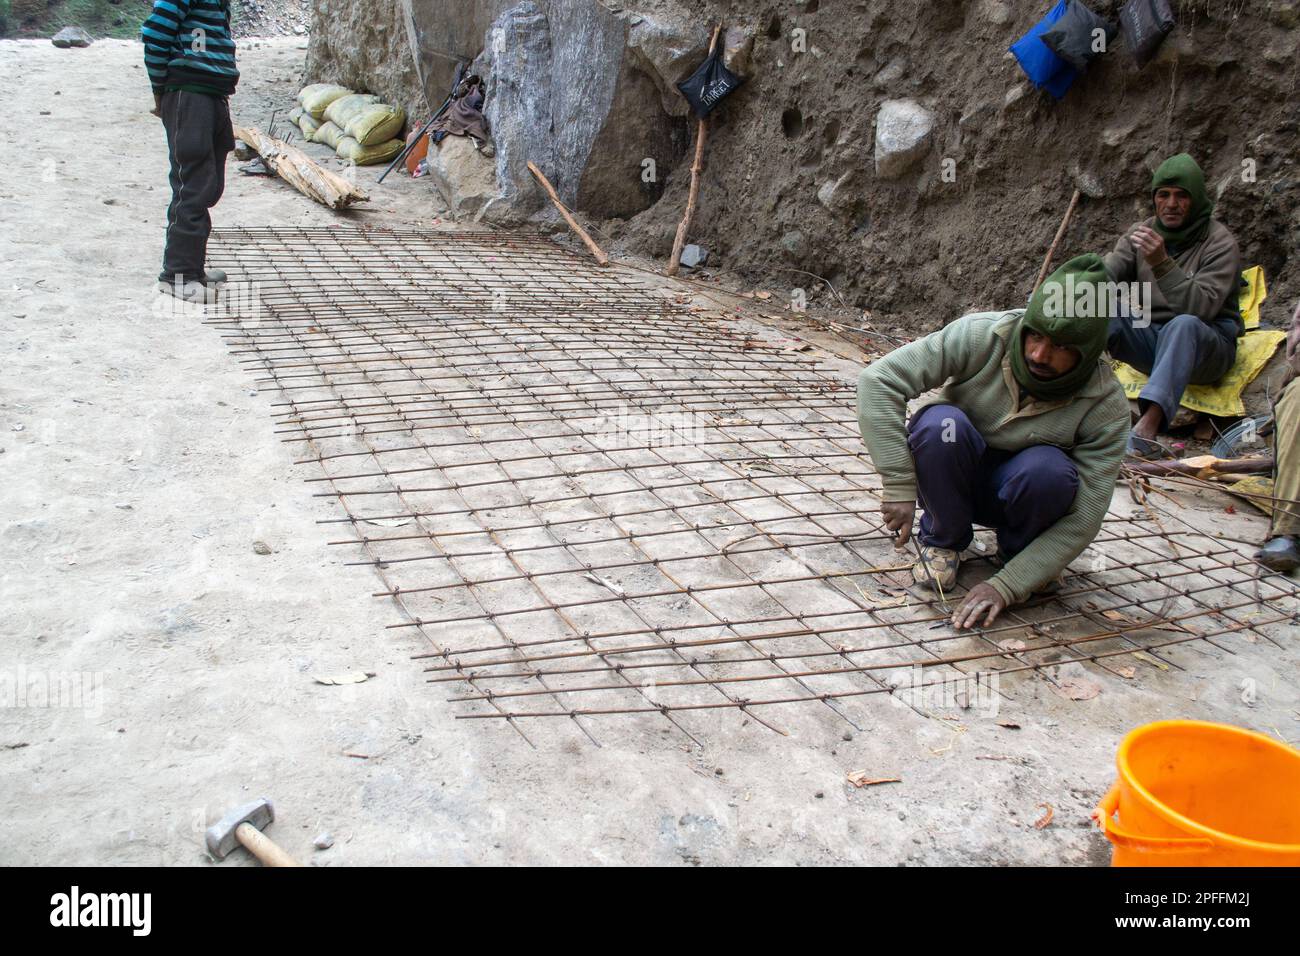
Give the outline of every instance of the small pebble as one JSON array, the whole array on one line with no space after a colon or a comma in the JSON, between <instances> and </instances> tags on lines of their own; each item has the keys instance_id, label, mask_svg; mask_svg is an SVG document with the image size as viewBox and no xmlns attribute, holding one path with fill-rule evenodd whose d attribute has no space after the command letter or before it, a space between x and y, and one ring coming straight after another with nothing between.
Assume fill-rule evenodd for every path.
<instances>
[{"instance_id":1,"label":"small pebble","mask_svg":"<svg viewBox=\"0 0 1300 956\"><path fill-rule=\"evenodd\" d=\"M817 791L814 795L816 799L824 799L824 791Z\"/></svg>"},{"instance_id":2,"label":"small pebble","mask_svg":"<svg viewBox=\"0 0 1300 956\"><path fill-rule=\"evenodd\" d=\"M714 771L716 775L720 776L724 774L723 768L717 767Z\"/></svg>"},{"instance_id":3,"label":"small pebble","mask_svg":"<svg viewBox=\"0 0 1300 956\"><path fill-rule=\"evenodd\" d=\"M252 548L256 554L264 556L272 554L272 549L265 542L259 541L254 541Z\"/></svg>"},{"instance_id":4,"label":"small pebble","mask_svg":"<svg viewBox=\"0 0 1300 956\"><path fill-rule=\"evenodd\" d=\"M333 846L335 841L331 834L327 832L322 832L313 841L315 847L319 850L326 850Z\"/></svg>"},{"instance_id":5,"label":"small pebble","mask_svg":"<svg viewBox=\"0 0 1300 956\"><path fill-rule=\"evenodd\" d=\"M842 740L847 742L852 741L853 737L851 732L845 731L842 735Z\"/></svg>"}]
</instances>

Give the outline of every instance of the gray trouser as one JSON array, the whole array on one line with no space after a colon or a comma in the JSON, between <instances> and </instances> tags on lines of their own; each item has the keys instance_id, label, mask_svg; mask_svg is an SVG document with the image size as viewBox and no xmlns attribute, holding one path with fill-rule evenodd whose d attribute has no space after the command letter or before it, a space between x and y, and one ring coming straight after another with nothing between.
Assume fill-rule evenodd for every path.
<instances>
[{"instance_id":1,"label":"gray trouser","mask_svg":"<svg viewBox=\"0 0 1300 956\"><path fill-rule=\"evenodd\" d=\"M1140 407L1145 411L1149 404L1156 404L1162 409L1166 424L1172 420L1178 409L1184 390L1188 384L1210 384L1219 380L1231 369L1236 357L1236 340L1241 328L1237 319L1221 318L1209 324L1191 314L1180 314L1162 324L1135 328L1130 317L1112 317L1109 324L1107 350L1111 355L1149 376L1149 381L1139 394Z\"/></svg>"},{"instance_id":2,"label":"gray trouser","mask_svg":"<svg viewBox=\"0 0 1300 956\"><path fill-rule=\"evenodd\" d=\"M160 111L168 139L172 199L168 209L166 243L160 282L204 282L207 241L211 230L210 210L223 195L226 157L235 145L228 104L226 98L181 90L163 95Z\"/></svg>"}]
</instances>

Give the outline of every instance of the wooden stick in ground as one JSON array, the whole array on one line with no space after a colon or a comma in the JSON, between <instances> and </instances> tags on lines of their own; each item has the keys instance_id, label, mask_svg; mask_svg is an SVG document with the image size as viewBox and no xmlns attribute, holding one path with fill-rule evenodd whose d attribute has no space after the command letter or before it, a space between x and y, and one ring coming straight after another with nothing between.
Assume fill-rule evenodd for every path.
<instances>
[{"instance_id":1,"label":"wooden stick in ground","mask_svg":"<svg viewBox=\"0 0 1300 956\"><path fill-rule=\"evenodd\" d=\"M682 221L678 226L670 259L666 272L668 276L677 276L680 266L680 260L698 200L699 184L707 127L706 119L702 118L697 121L696 145L691 170L691 179L686 210ZM719 23L712 34L708 55L713 55L721 28Z\"/></svg>"},{"instance_id":2,"label":"wooden stick in ground","mask_svg":"<svg viewBox=\"0 0 1300 956\"><path fill-rule=\"evenodd\" d=\"M354 203L368 201L369 197L346 178L321 166L300 150L253 127L235 126L235 136L259 154L266 165L278 176L312 199L332 209L340 210Z\"/></svg>"},{"instance_id":3,"label":"wooden stick in ground","mask_svg":"<svg viewBox=\"0 0 1300 956\"><path fill-rule=\"evenodd\" d=\"M1076 187L1068 208L1045 258L1033 288L1035 292L1042 284L1049 273L1051 263L1068 227L1081 196L1081 190Z\"/></svg>"},{"instance_id":4,"label":"wooden stick in ground","mask_svg":"<svg viewBox=\"0 0 1300 956\"><path fill-rule=\"evenodd\" d=\"M592 253L599 265L604 266L609 265L610 259L583 228L574 218L562 202L553 186L536 165L529 160L526 167L547 193L549 197L569 226L579 237Z\"/></svg>"}]
</instances>

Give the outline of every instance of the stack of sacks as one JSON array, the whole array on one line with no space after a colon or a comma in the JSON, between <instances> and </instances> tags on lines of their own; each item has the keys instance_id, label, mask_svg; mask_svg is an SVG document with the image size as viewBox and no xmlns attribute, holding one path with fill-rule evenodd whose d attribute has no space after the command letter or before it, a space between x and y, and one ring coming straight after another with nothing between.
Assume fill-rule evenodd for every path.
<instances>
[{"instance_id":1,"label":"stack of sacks","mask_svg":"<svg viewBox=\"0 0 1300 956\"><path fill-rule=\"evenodd\" d=\"M347 88L334 84L313 84L302 89L297 98L298 102L305 112L318 123L323 121L327 108L335 101L352 93Z\"/></svg>"},{"instance_id":2,"label":"stack of sacks","mask_svg":"<svg viewBox=\"0 0 1300 956\"><path fill-rule=\"evenodd\" d=\"M321 124L300 106L289 113L289 121L300 129L305 139L313 142L314 136Z\"/></svg>"},{"instance_id":3,"label":"stack of sacks","mask_svg":"<svg viewBox=\"0 0 1300 956\"><path fill-rule=\"evenodd\" d=\"M337 84L314 84L304 88L298 95L300 106L290 114L290 120L296 124L307 140L328 145L341 158L359 165L371 165L389 161L405 147L401 134L405 124L405 115L402 109L381 103L376 95L355 93Z\"/></svg>"}]
</instances>

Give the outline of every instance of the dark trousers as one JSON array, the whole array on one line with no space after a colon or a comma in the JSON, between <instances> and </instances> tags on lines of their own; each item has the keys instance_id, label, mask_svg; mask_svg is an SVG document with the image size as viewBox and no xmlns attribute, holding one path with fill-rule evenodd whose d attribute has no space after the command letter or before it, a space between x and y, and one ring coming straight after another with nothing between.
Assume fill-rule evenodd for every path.
<instances>
[{"instance_id":1,"label":"dark trousers","mask_svg":"<svg viewBox=\"0 0 1300 956\"><path fill-rule=\"evenodd\" d=\"M1033 445L1017 452L991 449L963 411L953 405L928 406L916 414L910 422L908 444L915 464L919 503L924 510L918 535L922 544L961 551L971 545L974 523L996 529L999 550L1010 558L1070 511L1079 483L1076 467L1065 451L1051 445Z\"/></svg>"},{"instance_id":2,"label":"dark trousers","mask_svg":"<svg viewBox=\"0 0 1300 956\"><path fill-rule=\"evenodd\" d=\"M1159 325L1135 328L1131 317L1115 317L1110 320L1107 349L1111 356L1128 364L1149 376L1149 380L1139 394L1139 404L1144 412L1150 403L1159 405L1163 412L1166 424L1173 420L1187 384L1209 384L1218 381L1231 369L1236 357L1236 340L1241 328L1236 319L1226 318L1208 324L1192 314L1181 314Z\"/></svg>"},{"instance_id":3,"label":"dark trousers","mask_svg":"<svg viewBox=\"0 0 1300 956\"><path fill-rule=\"evenodd\" d=\"M234 148L234 134L226 98L185 91L168 92L162 98L161 111L169 148L172 199L168 209L165 252L159 281L176 282L204 281L207 242L211 231L210 209L216 205L224 191L226 155Z\"/></svg>"}]
</instances>

